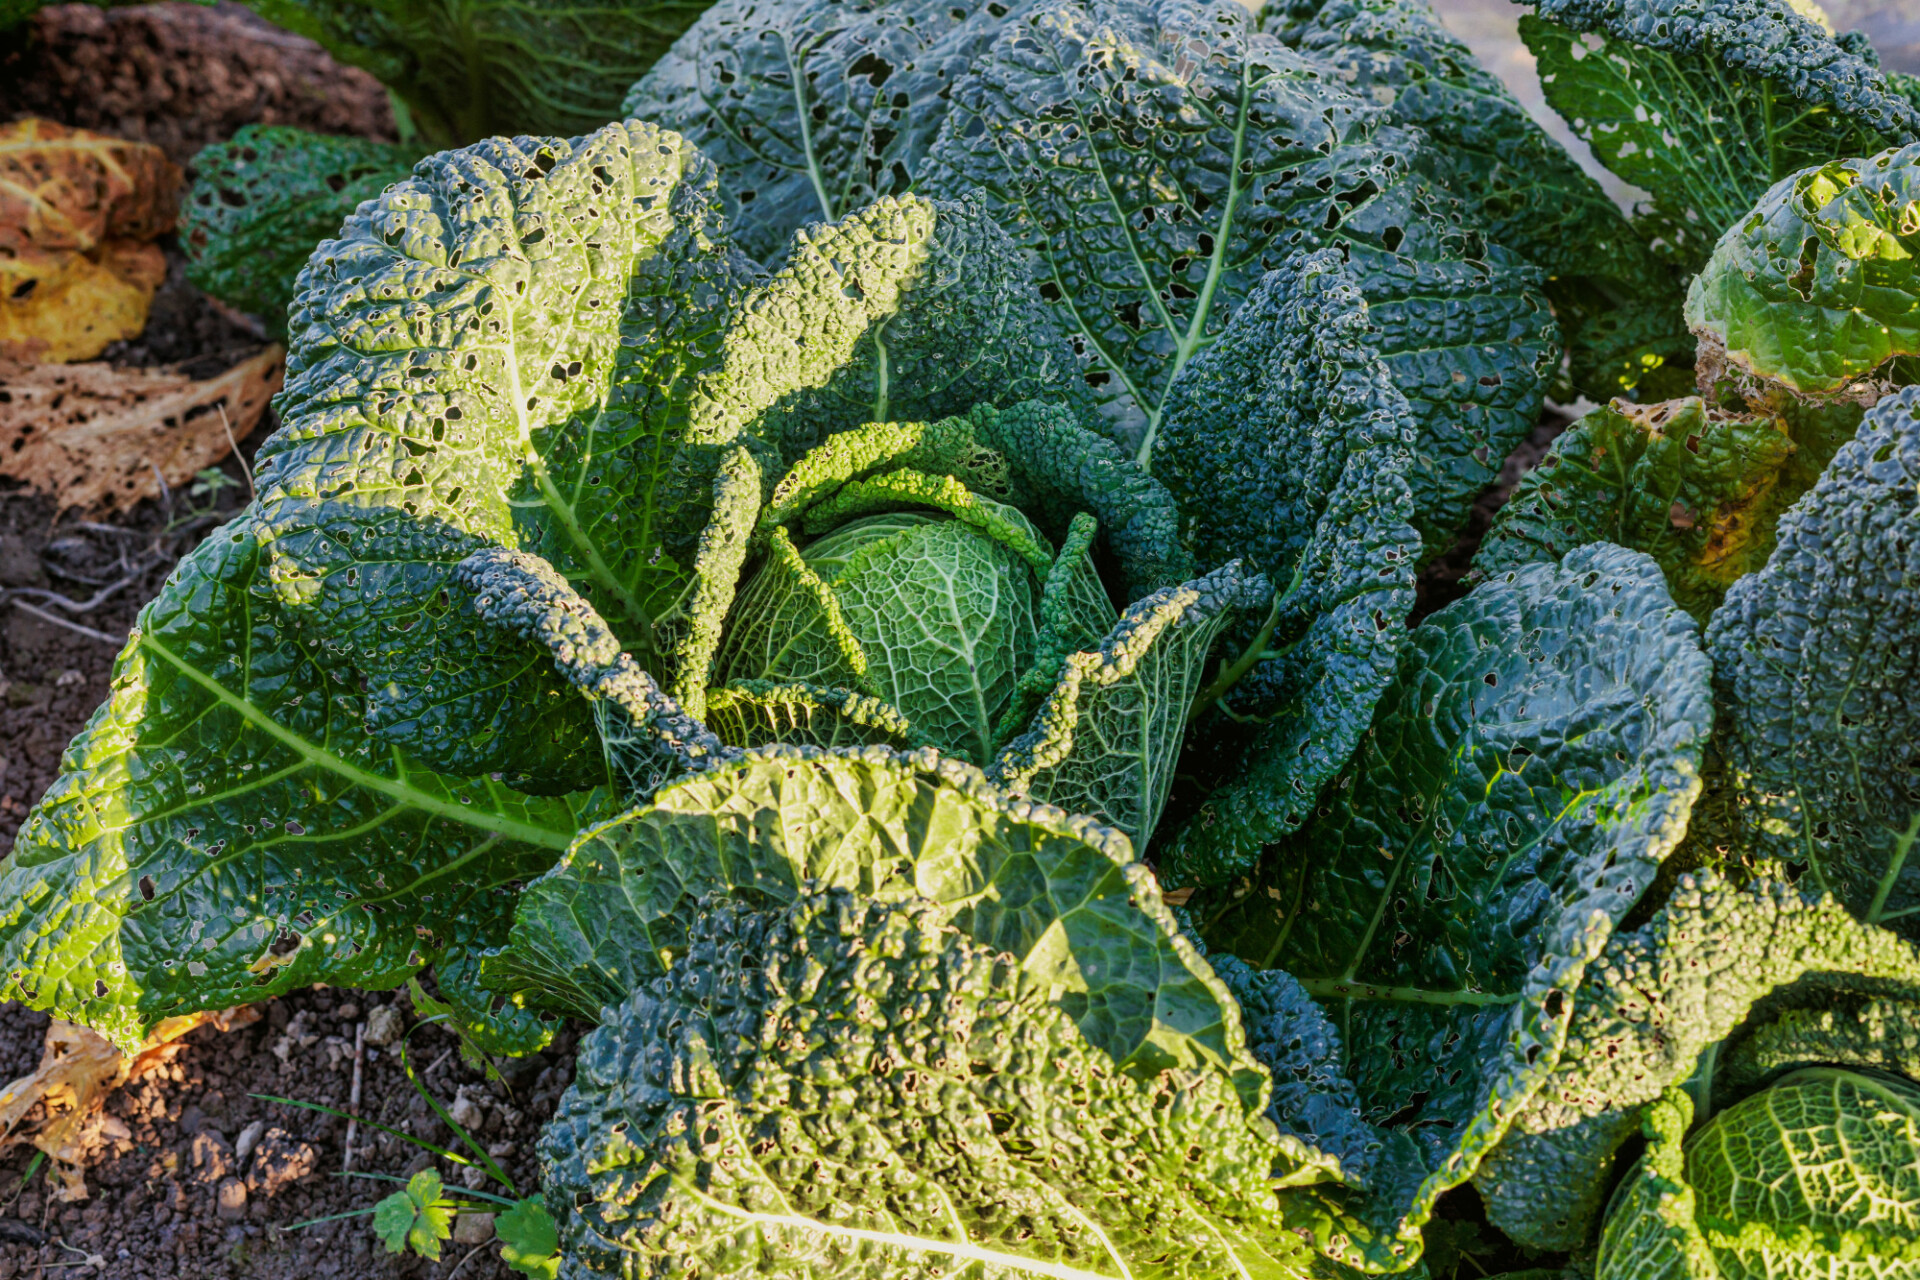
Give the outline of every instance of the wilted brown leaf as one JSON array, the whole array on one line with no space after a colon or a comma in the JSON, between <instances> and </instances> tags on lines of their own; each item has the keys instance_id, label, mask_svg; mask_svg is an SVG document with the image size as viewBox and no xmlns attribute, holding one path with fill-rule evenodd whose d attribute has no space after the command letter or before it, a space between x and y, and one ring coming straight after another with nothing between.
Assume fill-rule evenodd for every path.
<instances>
[{"instance_id":1,"label":"wilted brown leaf","mask_svg":"<svg viewBox=\"0 0 1920 1280\"><path fill-rule=\"evenodd\" d=\"M103 363L73 365L0 363L0 473L55 496L62 508L88 508L106 500L121 509L160 492L156 471L170 486L184 483L231 452L228 430L220 415L223 408L235 442L252 432L284 376L284 348L274 345L216 377L198 381L177 368L117 369Z\"/></svg>"},{"instance_id":2,"label":"wilted brown leaf","mask_svg":"<svg viewBox=\"0 0 1920 1280\"><path fill-rule=\"evenodd\" d=\"M34 251L11 259L0 255L0 357L60 363L89 360L99 355L111 342L139 335L144 330L153 293L164 280L168 267L158 246L133 240L108 240L89 253Z\"/></svg>"},{"instance_id":3,"label":"wilted brown leaf","mask_svg":"<svg viewBox=\"0 0 1920 1280\"><path fill-rule=\"evenodd\" d=\"M82 1170L88 1123L110 1091L170 1061L180 1050L177 1040L198 1026L211 1023L223 1032L256 1022L261 1015L257 1005L166 1019L153 1029L136 1055L124 1056L103 1037L84 1027L56 1019L48 1025L41 1062L34 1072L0 1089L0 1153L27 1140L49 1157L60 1179L55 1196L69 1202L88 1198ZM39 1124L23 1129L23 1120L44 1104Z\"/></svg>"},{"instance_id":4,"label":"wilted brown leaf","mask_svg":"<svg viewBox=\"0 0 1920 1280\"><path fill-rule=\"evenodd\" d=\"M177 213L182 173L158 147L72 128L30 117L0 126L0 256L17 256L28 249L88 251L109 239L149 240L173 228Z\"/></svg>"}]
</instances>

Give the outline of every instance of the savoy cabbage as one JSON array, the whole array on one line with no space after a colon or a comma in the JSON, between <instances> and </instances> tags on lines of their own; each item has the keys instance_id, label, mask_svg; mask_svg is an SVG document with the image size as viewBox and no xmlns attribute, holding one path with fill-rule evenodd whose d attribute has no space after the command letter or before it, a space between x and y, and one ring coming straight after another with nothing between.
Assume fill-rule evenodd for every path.
<instances>
[{"instance_id":1,"label":"savoy cabbage","mask_svg":"<svg viewBox=\"0 0 1920 1280\"><path fill-rule=\"evenodd\" d=\"M183 561L130 636L111 691L0 871L3 993L133 1042L159 1018L326 982L390 988L430 965L459 1029L491 1050L527 1052L564 1016L596 1024L540 1153L568 1276L1321 1277L1522 1262L1570 1275L1905 1267L1904 1236L1850 1221L1819 1187L1771 1218L1732 1197L1804 1148L1907 1113L1873 1073L1920 1073L1913 684L1920 519L1909 100L1857 36L1832 36L1802 0L1543 0L1526 22L1552 100L1648 198L1618 211L1419 0L994 0L721 0L633 88L618 124L597 71L561 104L590 118L428 155L257 129L202 157L189 242L201 279L286 325L290 372L251 505ZM1450 603L1419 577L1536 416L1549 382L1602 399L1512 492ZM535 116L549 80L478 98L438 87L438 32L410 72L455 133ZM528 48L584 12L530 8ZM1865 1187L1884 1175L1878 1153L1841 1171Z\"/></svg>"}]
</instances>

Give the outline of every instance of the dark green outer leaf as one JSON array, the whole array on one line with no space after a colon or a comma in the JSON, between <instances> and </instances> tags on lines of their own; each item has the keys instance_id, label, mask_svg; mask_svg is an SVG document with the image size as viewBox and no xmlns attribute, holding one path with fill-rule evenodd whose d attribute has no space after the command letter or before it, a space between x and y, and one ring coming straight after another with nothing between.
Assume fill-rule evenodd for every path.
<instances>
[{"instance_id":1,"label":"dark green outer leaf","mask_svg":"<svg viewBox=\"0 0 1920 1280\"><path fill-rule=\"evenodd\" d=\"M1682 837L1711 723L1707 665L1693 622L1673 606L1655 565L1644 556L1604 544L1577 549L1558 566L1528 565L1483 584L1418 627L1348 773L1324 798L1320 817L1273 851L1259 874L1212 911L1208 940L1261 966L1284 968L1328 1008L1347 1045L1347 1070L1369 1119L1409 1133L1421 1156L1420 1182L1410 1199L1385 1202L1309 1187L1286 1210L1333 1258L1375 1270L1411 1264L1435 1196L1465 1180L1554 1068L1585 967Z\"/></svg>"},{"instance_id":2,"label":"dark green outer leaf","mask_svg":"<svg viewBox=\"0 0 1920 1280\"><path fill-rule=\"evenodd\" d=\"M1070 345L1035 291L1033 259L996 224L973 192L952 199L886 198L846 215L836 226L812 226L795 235L784 266L741 323L756 327L777 316L796 337L814 323L813 312L850 315L849 333L816 350L814 340L797 346L795 355L814 366L805 377L791 375L792 389L753 407L753 433L779 445L789 463L831 435L875 422L925 421L1043 397L1089 428L1101 424Z\"/></svg>"},{"instance_id":3,"label":"dark green outer leaf","mask_svg":"<svg viewBox=\"0 0 1920 1280\"><path fill-rule=\"evenodd\" d=\"M1419 549L1407 476L1414 431L1406 403L1377 354L1367 305L1336 249L1297 256L1265 278L1238 311L1223 337L1177 377L1155 447L1154 468L1182 504L1198 558L1209 564L1244 554L1280 593L1271 648L1285 655L1262 663L1226 696L1241 711L1270 719L1250 748L1238 774L1213 791L1200 813L1185 824L1158 859L1170 883L1217 884L1252 869L1264 847L1296 828L1312 809L1324 784L1345 766L1390 680L1405 634ZM1251 626L1233 637L1241 647L1255 640Z\"/></svg>"},{"instance_id":4,"label":"dark green outer leaf","mask_svg":"<svg viewBox=\"0 0 1920 1280\"><path fill-rule=\"evenodd\" d=\"M116 668L112 695L66 753L62 775L24 825L0 883L0 967L6 996L94 1027L128 1051L163 1017L253 1001L322 981L373 988L395 986L438 952L496 943L505 936L515 897L508 888L549 866L601 800L585 795L545 801L518 795L494 780L444 777L363 732L366 696L330 672L273 599L258 515L245 513L186 557L142 616Z\"/></svg>"},{"instance_id":5,"label":"dark green outer leaf","mask_svg":"<svg viewBox=\"0 0 1920 1280\"><path fill-rule=\"evenodd\" d=\"M414 176L360 209L306 267L292 315L288 383L277 404L283 428L259 454L259 505L276 593L329 659L367 680L370 729L448 771L504 771L516 784L560 790L602 774L583 702L564 693L539 650L481 628L450 576L454 565L485 544L516 546L542 556L581 590L645 664L658 664L666 643L653 627L686 587L719 456L714 448L739 432L713 426L716 410L743 411L738 377L696 400L690 384L721 361L720 329L747 278L743 261L720 246L712 167L677 138L644 125L612 126L579 141L498 140L422 160Z\"/></svg>"},{"instance_id":6,"label":"dark green outer leaf","mask_svg":"<svg viewBox=\"0 0 1920 1280\"><path fill-rule=\"evenodd\" d=\"M1744 372L1809 396L1842 395L1895 357L1920 353L1920 142L1900 150L1808 168L1773 186L1748 216L1728 228L1688 292L1686 316L1689 327L1722 358Z\"/></svg>"},{"instance_id":7,"label":"dark green outer leaf","mask_svg":"<svg viewBox=\"0 0 1920 1280\"><path fill-rule=\"evenodd\" d=\"M594 703L596 723L611 773L629 797L645 798L672 776L705 768L731 757L715 734L674 702L620 645L597 611L548 564L536 556L495 547L479 551L456 567L454 580L473 595L475 611L482 620L536 644L550 655L559 674Z\"/></svg>"},{"instance_id":8,"label":"dark green outer leaf","mask_svg":"<svg viewBox=\"0 0 1920 1280\"><path fill-rule=\"evenodd\" d=\"M1011 953L1067 1007L1091 1042L1136 1074L1204 1062L1226 1068L1250 1102L1264 1108L1266 1079L1248 1057L1234 1001L1179 930L1125 836L1094 821L1006 796L972 768L929 751L902 756L881 746L833 752L777 746L749 752L744 762L669 785L648 805L582 834L558 867L526 889L509 946L484 962L493 987L590 1019L666 969L666 957L685 952L694 903L717 890L769 905L791 902L806 881L888 898L916 895L941 903L956 927L976 940Z\"/></svg>"},{"instance_id":9,"label":"dark green outer leaf","mask_svg":"<svg viewBox=\"0 0 1920 1280\"><path fill-rule=\"evenodd\" d=\"M1528 1248L1578 1248L1592 1240L1620 1146L1637 1128L1639 1107L1696 1073L1703 1051L1723 1040L1752 1015L1768 1021L1768 998L1787 1008L1825 1008L1861 995L1920 996L1920 951L1885 929L1859 923L1830 897L1813 898L1778 882L1759 881L1740 889L1709 876L1684 878L1652 922L1630 933L1617 934L1587 972L1577 993L1565 1050L1547 1083L1517 1115L1506 1137L1481 1165L1476 1180L1492 1222Z\"/></svg>"},{"instance_id":10,"label":"dark green outer leaf","mask_svg":"<svg viewBox=\"0 0 1920 1280\"><path fill-rule=\"evenodd\" d=\"M1432 141L1438 177L1473 210L1488 236L1554 278L1617 293L1650 294L1672 286L1611 198L1532 118L1496 75L1482 67L1465 44L1445 28L1427 0L1329 0L1309 16L1289 21L1289 6L1275 2L1261 11L1261 25L1301 52L1340 68L1355 92L1385 104L1392 123L1420 128Z\"/></svg>"},{"instance_id":11,"label":"dark green outer leaf","mask_svg":"<svg viewBox=\"0 0 1920 1280\"><path fill-rule=\"evenodd\" d=\"M1058 0L1018 16L954 91L954 108L917 181L931 195L984 189L990 211L1042 260L1043 291L1059 298L1067 325L1094 359L1089 379L1114 412L1130 412L1152 445L1173 379L1214 340L1259 279L1298 249L1337 243L1347 250L1382 333L1381 349L1421 428L1421 469L1414 481L1417 522L1437 546L1531 422L1557 351L1557 337L1535 273L1467 228L1465 209L1422 177L1422 141L1406 131L1379 129L1381 110L1346 90L1336 72L1255 31L1251 14L1227 0Z\"/></svg>"},{"instance_id":12,"label":"dark green outer leaf","mask_svg":"<svg viewBox=\"0 0 1920 1280\"><path fill-rule=\"evenodd\" d=\"M1773 184L1800 168L1848 156L1868 155L1920 137L1920 111L1891 91L1879 72L1781 0L1539 0L1534 14L1521 17L1521 34L1534 55L1547 99L1611 171L1653 195L1644 227L1666 254L1688 269L1697 269L1722 231L1734 225Z\"/></svg>"},{"instance_id":13,"label":"dark green outer leaf","mask_svg":"<svg viewBox=\"0 0 1920 1280\"><path fill-rule=\"evenodd\" d=\"M1805 868L1812 884L1832 892L1865 920L1920 938L1920 860L1910 857L1920 836L1920 774L1913 751L1920 734L1920 577L1920 389L1909 388L1879 402L1814 487L1780 520L1778 544L1766 568L1735 583L1707 631L1721 716L1720 743L1738 787L1757 851Z\"/></svg>"},{"instance_id":14,"label":"dark green outer leaf","mask_svg":"<svg viewBox=\"0 0 1920 1280\"><path fill-rule=\"evenodd\" d=\"M1297 1280L1325 1269L1277 1219L1269 1176L1279 1144L1222 1073L1202 1066L1138 1075L1122 1071L1008 958L945 927L946 912L925 901L880 902L839 890L808 893L785 910L753 911L713 902L691 925L692 948L583 1042L576 1081L540 1141L545 1187L560 1222L569 1278L784 1275L799 1280L980 1274L1011 1280Z\"/></svg>"},{"instance_id":15,"label":"dark green outer leaf","mask_svg":"<svg viewBox=\"0 0 1920 1280\"><path fill-rule=\"evenodd\" d=\"M620 116L622 95L702 10L697 0L578 0L564 5L513 0L248 0L248 7L275 24L315 39L341 62L367 70L389 87L434 146L469 144L491 135L556 134L564 136L593 130Z\"/></svg>"},{"instance_id":16,"label":"dark green outer leaf","mask_svg":"<svg viewBox=\"0 0 1920 1280\"><path fill-rule=\"evenodd\" d=\"M188 277L196 286L238 310L260 317L274 337L285 338L287 310L295 295L297 276L316 244L335 235L354 208L409 175L419 150L360 138L327 136L285 126L245 125L228 141L203 148L188 167L192 186L182 203L180 242L188 257Z\"/></svg>"},{"instance_id":17,"label":"dark green outer leaf","mask_svg":"<svg viewBox=\"0 0 1920 1280\"><path fill-rule=\"evenodd\" d=\"M834 221L880 197L904 193L947 113L949 92L976 54L996 37L1008 8L978 0L720 0L706 11L630 91L621 112L679 131L715 161L722 174L730 223L742 248L763 263L778 260L792 233L813 222Z\"/></svg>"}]
</instances>

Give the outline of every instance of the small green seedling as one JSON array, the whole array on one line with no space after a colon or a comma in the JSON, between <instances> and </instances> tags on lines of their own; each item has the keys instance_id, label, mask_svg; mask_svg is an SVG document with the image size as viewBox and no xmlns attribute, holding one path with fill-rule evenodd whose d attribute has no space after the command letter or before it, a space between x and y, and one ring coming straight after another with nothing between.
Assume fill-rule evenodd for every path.
<instances>
[{"instance_id":1,"label":"small green seedling","mask_svg":"<svg viewBox=\"0 0 1920 1280\"><path fill-rule=\"evenodd\" d=\"M410 1083L471 1156L435 1144L385 1124L318 1103L264 1094L253 1097L348 1119L354 1119L453 1163L480 1170L506 1190L506 1196L469 1188L462 1199L448 1196L440 1175L430 1168L403 1179L387 1174L351 1171L338 1175L399 1184L398 1188L372 1206L290 1224L290 1230L342 1219L372 1215L374 1232L392 1254L411 1252L431 1260L439 1260L442 1240L450 1238L454 1217L463 1212L498 1212L494 1227L503 1260L513 1269L536 1280L554 1280L559 1264L557 1227L539 1192L521 1197L515 1182L427 1088L410 1063L404 1039L398 1047L399 1060ZM425 1013L433 1002L414 982L411 990L416 1008ZM438 1019L430 1016L415 1024L413 1031ZM480 1055L492 1079L498 1072ZM471 1047L462 1039L463 1058Z\"/></svg>"}]
</instances>

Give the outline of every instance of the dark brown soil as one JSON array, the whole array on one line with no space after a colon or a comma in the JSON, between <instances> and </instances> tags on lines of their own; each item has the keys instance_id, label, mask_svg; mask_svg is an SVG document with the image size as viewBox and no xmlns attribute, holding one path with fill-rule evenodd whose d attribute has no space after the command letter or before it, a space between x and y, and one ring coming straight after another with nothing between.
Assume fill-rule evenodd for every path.
<instances>
[{"instance_id":1,"label":"dark brown soil","mask_svg":"<svg viewBox=\"0 0 1920 1280\"><path fill-rule=\"evenodd\" d=\"M290 124L317 131L394 139L394 122L385 88L363 71L339 65L315 44L268 25L237 5L167 3L105 10L82 4L50 6L7 37L0 59L0 120L30 115L159 145L182 167L202 146L224 140L248 123Z\"/></svg>"},{"instance_id":2,"label":"dark brown soil","mask_svg":"<svg viewBox=\"0 0 1920 1280\"><path fill-rule=\"evenodd\" d=\"M306 1280L318 1277L459 1277L463 1280L507 1280L496 1244L444 1244L440 1262L386 1253L364 1216L288 1231L291 1224L371 1206L394 1189L392 1182L341 1176L345 1121L249 1096L261 1092L345 1109L351 1086L355 1030L379 1004L392 1004L415 1023L405 997L319 988L274 1001L255 1025L223 1034L208 1026L189 1034L185 1051L169 1066L112 1094L95 1129L87 1177L91 1199L70 1205L57 1201L41 1167L21 1186L31 1153L19 1150L0 1162L0 1280L40 1280L40 1274L132 1280L213 1280L217 1277ZM437 1099L451 1107L464 1095L483 1117L475 1134L524 1193L538 1189L534 1141L571 1077L572 1032L538 1055L502 1062L507 1079L490 1085L460 1061L451 1036L427 1026L411 1036L408 1055ZM393 1049L367 1047L362 1066L362 1114L439 1146L459 1145L408 1082ZM355 1170L400 1178L433 1164L456 1196L464 1189L459 1167L362 1124L355 1141ZM45 1017L0 1005L0 1079L24 1074L37 1062ZM230 1177L250 1185L243 1204L221 1214L217 1188ZM265 1126L262 1149L241 1161L234 1146L256 1121ZM3 1243L16 1237L38 1237L43 1243ZM79 1265L91 1254L105 1266Z\"/></svg>"}]
</instances>

